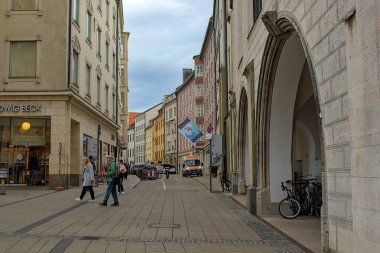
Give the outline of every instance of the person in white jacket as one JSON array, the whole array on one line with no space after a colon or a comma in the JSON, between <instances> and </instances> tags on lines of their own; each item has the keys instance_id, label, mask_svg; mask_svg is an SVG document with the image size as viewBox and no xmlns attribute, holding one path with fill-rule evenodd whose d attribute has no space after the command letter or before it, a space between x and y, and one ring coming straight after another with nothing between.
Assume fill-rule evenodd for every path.
<instances>
[{"instance_id":1,"label":"person in white jacket","mask_svg":"<svg viewBox=\"0 0 380 253\"><path fill-rule=\"evenodd\" d=\"M88 201L90 202L93 202L95 198L94 194L93 185L92 187L94 180L94 175L93 166L91 162L90 161L89 157L84 157L83 160L84 164L83 171L83 185L82 192L79 198L77 198L74 200L80 201L82 200L88 189L89 192L90 190L91 200Z\"/></svg>"}]
</instances>

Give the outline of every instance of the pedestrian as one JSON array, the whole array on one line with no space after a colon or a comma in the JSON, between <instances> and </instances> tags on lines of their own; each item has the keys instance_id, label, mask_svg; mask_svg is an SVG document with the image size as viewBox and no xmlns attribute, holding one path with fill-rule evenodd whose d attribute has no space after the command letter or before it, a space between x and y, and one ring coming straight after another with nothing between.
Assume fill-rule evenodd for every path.
<instances>
[{"instance_id":1,"label":"pedestrian","mask_svg":"<svg viewBox=\"0 0 380 253\"><path fill-rule=\"evenodd\" d=\"M93 156L89 156L90 163L92 164L95 178L95 183L97 187L98 185L98 173L96 163L94 161Z\"/></svg>"},{"instance_id":2,"label":"pedestrian","mask_svg":"<svg viewBox=\"0 0 380 253\"><path fill-rule=\"evenodd\" d=\"M123 184L124 177L124 173L126 173L126 169L123 163L123 160L119 160L118 173L119 182L118 187L118 194L122 194L123 195L125 194Z\"/></svg>"},{"instance_id":3,"label":"pedestrian","mask_svg":"<svg viewBox=\"0 0 380 253\"><path fill-rule=\"evenodd\" d=\"M83 171L83 177L82 192L80 196L81 197L74 199L77 201L81 201L88 190L90 192L91 198L88 202L93 202L95 198L94 195L93 187L94 177L93 166L90 161L89 157L84 157L83 160L84 165L83 168L82 173Z\"/></svg>"},{"instance_id":4,"label":"pedestrian","mask_svg":"<svg viewBox=\"0 0 380 253\"><path fill-rule=\"evenodd\" d=\"M107 206L108 199L111 193L113 198L114 202L111 206L119 206L119 204L116 191L116 186L118 178L118 175L115 161L113 155L106 155L106 178L107 188L103 201L99 204L102 206Z\"/></svg>"}]
</instances>

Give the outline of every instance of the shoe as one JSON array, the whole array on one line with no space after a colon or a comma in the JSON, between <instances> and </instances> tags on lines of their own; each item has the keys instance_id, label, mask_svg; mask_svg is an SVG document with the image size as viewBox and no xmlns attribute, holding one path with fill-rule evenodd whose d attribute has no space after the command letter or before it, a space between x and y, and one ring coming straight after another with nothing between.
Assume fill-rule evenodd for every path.
<instances>
[{"instance_id":1,"label":"shoe","mask_svg":"<svg viewBox=\"0 0 380 253\"><path fill-rule=\"evenodd\" d=\"M94 202L94 201L95 200L92 199L88 200L89 203Z\"/></svg>"},{"instance_id":2,"label":"shoe","mask_svg":"<svg viewBox=\"0 0 380 253\"><path fill-rule=\"evenodd\" d=\"M122 195L126 194L124 193L126 192L121 192Z\"/></svg>"},{"instance_id":3,"label":"shoe","mask_svg":"<svg viewBox=\"0 0 380 253\"><path fill-rule=\"evenodd\" d=\"M119 206L119 204L120 203L116 202L112 204L110 205L112 206Z\"/></svg>"},{"instance_id":4,"label":"shoe","mask_svg":"<svg viewBox=\"0 0 380 253\"><path fill-rule=\"evenodd\" d=\"M102 206L107 206L107 203L105 203L101 202L101 203L98 204Z\"/></svg>"},{"instance_id":5,"label":"shoe","mask_svg":"<svg viewBox=\"0 0 380 253\"><path fill-rule=\"evenodd\" d=\"M79 198L75 198L75 201L81 201L81 199Z\"/></svg>"}]
</instances>

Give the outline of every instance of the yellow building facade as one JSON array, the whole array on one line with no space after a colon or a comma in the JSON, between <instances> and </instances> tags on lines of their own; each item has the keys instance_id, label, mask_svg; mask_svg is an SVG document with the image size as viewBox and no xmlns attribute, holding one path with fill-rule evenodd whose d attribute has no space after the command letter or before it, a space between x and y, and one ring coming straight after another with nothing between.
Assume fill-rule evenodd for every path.
<instances>
[{"instance_id":1,"label":"yellow building facade","mask_svg":"<svg viewBox=\"0 0 380 253\"><path fill-rule=\"evenodd\" d=\"M165 155L165 147L164 142L165 144L165 139L164 116L163 109L160 109L157 117L153 119L153 128L152 132L153 136L153 161L155 165L161 164L164 163Z\"/></svg>"}]
</instances>

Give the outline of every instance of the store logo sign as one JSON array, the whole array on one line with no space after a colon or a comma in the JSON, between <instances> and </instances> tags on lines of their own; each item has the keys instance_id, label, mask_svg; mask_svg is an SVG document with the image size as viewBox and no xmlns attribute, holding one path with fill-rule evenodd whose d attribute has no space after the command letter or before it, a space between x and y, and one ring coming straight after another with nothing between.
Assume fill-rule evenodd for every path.
<instances>
[{"instance_id":1,"label":"store logo sign","mask_svg":"<svg viewBox=\"0 0 380 253\"><path fill-rule=\"evenodd\" d=\"M41 105L33 105L26 104L22 105L0 105L0 112L41 112Z\"/></svg>"}]
</instances>

